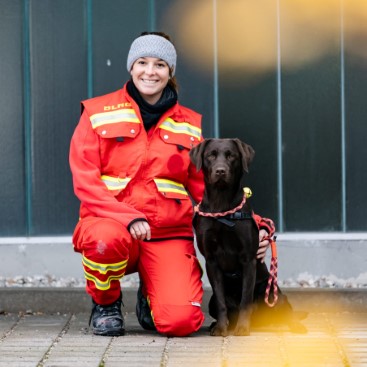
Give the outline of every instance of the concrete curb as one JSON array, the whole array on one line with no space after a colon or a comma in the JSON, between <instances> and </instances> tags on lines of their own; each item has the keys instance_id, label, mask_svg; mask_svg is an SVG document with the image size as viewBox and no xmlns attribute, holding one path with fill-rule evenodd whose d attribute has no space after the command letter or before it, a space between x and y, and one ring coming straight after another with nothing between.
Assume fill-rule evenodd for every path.
<instances>
[{"instance_id":1,"label":"concrete curb","mask_svg":"<svg viewBox=\"0 0 367 367\"><path fill-rule=\"evenodd\" d=\"M293 281L287 286L292 287L299 287L295 282L299 279L310 278L316 279L326 276L338 281L341 287L348 287L346 284L366 286L367 270L367 233L298 233L279 233L277 239L279 269L278 274L279 281ZM33 276L38 275L59 278L69 278L84 279L83 271L80 254L73 253L71 236L56 236L54 237L30 237L0 238L0 252L2 256L1 278L10 278L18 276ZM203 279L204 286L210 286L205 273ZM205 264L203 257L198 253L198 257L201 264ZM269 254L266 263L270 263Z\"/></svg>"},{"instance_id":2,"label":"concrete curb","mask_svg":"<svg viewBox=\"0 0 367 367\"><path fill-rule=\"evenodd\" d=\"M59 313L79 313L90 312L91 306L91 300L83 288L17 288L0 288L0 313L13 313L25 312L34 313L46 313L50 314ZM283 288L283 292L287 295L291 303L295 310L305 310L315 312L367 312L367 289L353 289L289 288ZM135 312L137 288L128 288L123 290L124 312ZM203 303L203 308L206 312L209 299L212 293L210 288L205 288Z\"/></svg>"}]
</instances>

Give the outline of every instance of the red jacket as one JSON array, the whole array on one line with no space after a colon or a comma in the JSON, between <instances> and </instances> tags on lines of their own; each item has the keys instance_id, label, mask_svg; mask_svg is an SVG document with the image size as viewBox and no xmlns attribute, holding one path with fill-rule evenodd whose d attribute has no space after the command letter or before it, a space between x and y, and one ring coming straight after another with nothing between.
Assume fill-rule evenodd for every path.
<instances>
[{"instance_id":1,"label":"red jacket","mask_svg":"<svg viewBox=\"0 0 367 367\"><path fill-rule=\"evenodd\" d=\"M113 218L127 228L135 221L143 219L148 221L151 227L152 239L181 236L193 236L192 227L193 209L189 194L195 202L200 202L204 187L202 175L190 161L189 150L202 140L201 129L201 115L177 103L162 116L156 126L147 133L143 125L139 109L135 101L128 95L125 84L123 89L98 97L93 98L82 102L82 115L71 140L70 155L70 165L73 176L74 192L81 202L80 217L95 216L105 218ZM262 218L257 216L258 225L268 228Z\"/></svg>"}]
</instances>

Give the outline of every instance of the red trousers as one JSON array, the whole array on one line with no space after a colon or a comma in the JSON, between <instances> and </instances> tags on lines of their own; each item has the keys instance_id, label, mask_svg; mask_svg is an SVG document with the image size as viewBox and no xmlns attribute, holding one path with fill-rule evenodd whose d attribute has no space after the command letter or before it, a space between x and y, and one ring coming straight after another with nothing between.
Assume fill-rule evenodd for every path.
<instances>
[{"instance_id":1,"label":"red trousers","mask_svg":"<svg viewBox=\"0 0 367 367\"><path fill-rule=\"evenodd\" d=\"M133 239L127 229L115 220L106 218L89 217L80 220L75 229L73 239L74 250L81 253L85 276L87 280L86 290L98 304L106 305L112 303L119 297L121 290L120 279L126 274L138 272L144 285L143 294L148 298L154 322L158 332L171 336L183 336L188 335L198 330L204 321L204 316L201 307L203 293L201 277L201 269L195 254L193 241L188 239L173 239L161 241L138 241Z\"/></svg>"}]
</instances>

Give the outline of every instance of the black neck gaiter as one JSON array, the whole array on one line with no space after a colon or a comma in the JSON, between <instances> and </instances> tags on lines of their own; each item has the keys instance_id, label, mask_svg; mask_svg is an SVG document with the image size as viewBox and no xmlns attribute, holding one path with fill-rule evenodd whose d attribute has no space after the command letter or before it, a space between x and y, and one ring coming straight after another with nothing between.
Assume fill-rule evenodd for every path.
<instances>
[{"instance_id":1,"label":"black neck gaiter","mask_svg":"<svg viewBox=\"0 0 367 367\"><path fill-rule=\"evenodd\" d=\"M177 100L177 92L173 88L168 85L165 87L159 100L153 105L146 102L140 94L138 90L131 79L127 84L127 90L129 94L135 101L139 106L145 129L147 131L158 122L163 113L176 104Z\"/></svg>"}]
</instances>

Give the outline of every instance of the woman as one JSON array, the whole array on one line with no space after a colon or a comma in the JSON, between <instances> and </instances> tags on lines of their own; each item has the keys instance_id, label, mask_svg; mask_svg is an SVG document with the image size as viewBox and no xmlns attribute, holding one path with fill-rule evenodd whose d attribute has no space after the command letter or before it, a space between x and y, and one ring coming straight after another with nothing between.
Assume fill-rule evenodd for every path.
<instances>
[{"instance_id":1,"label":"woman","mask_svg":"<svg viewBox=\"0 0 367 367\"><path fill-rule=\"evenodd\" d=\"M201 141L201 115L178 104L175 74L176 64L176 51L168 36L159 32L146 32L132 42L127 61L127 68L132 78L118 91L82 102L82 114L71 141L70 160L75 193L81 202L80 218L73 235L74 250L81 253L85 276L87 280L86 289L93 301L91 320L94 335L122 335L124 331L124 322L121 312L121 289L119 280L126 274L138 272L143 286L139 288L137 311L139 321L144 328L154 329L163 334L173 336L184 336L197 331L205 320L201 307L203 293L200 267L196 256L193 242L192 221L193 212L191 198L198 203L201 199L203 188L202 176L190 162L188 151ZM259 217L260 239L274 232L272 222ZM268 243L267 239L260 242L259 258L263 259Z\"/></svg>"}]
</instances>

